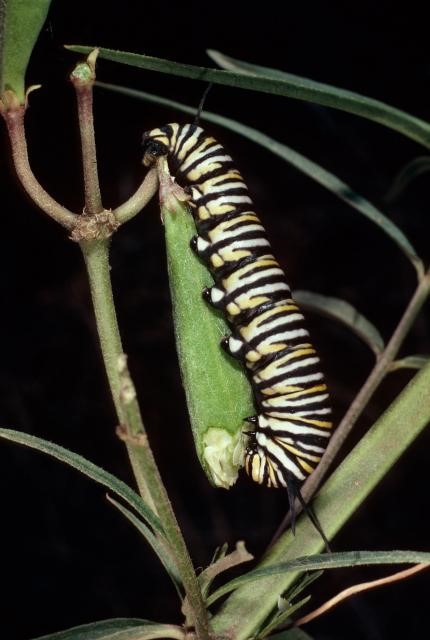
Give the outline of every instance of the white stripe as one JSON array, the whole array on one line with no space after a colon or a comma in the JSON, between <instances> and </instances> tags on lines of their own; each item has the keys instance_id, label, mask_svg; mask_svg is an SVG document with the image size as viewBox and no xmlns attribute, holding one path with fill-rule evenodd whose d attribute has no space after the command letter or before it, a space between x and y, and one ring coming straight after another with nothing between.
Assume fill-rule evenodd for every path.
<instances>
[{"instance_id":1,"label":"white stripe","mask_svg":"<svg viewBox=\"0 0 430 640\"><path fill-rule=\"evenodd\" d=\"M222 192L226 192L233 189L242 188L246 189L247 187L243 181L238 181L224 183L219 185L215 184L215 185L211 184L213 179L210 179L205 182L203 182L200 186L202 193L206 195L210 193Z\"/></svg>"},{"instance_id":2,"label":"white stripe","mask_svg":"<svg viewBox=\"0 0 430 640\"><path fill-rule=\"evenodd\" d=\"M318 357L310 357L302 360L300 359L295 360L291 363L283 366L276 366L276 373L270 375L269 379L276 375L283 375L295 370L309 366L320 362ZM264 373L265 369L260 371L260 376ZM261 377L261 381L265 380L265 378ZM271 366L270 364L267 368Z\"/></svg>"},{"instance_id":3,"label":"white stripe","mask_svg":"<svg viewBox=\"0 0 430 640\"><path fill-rule=\"evenodd\" d=\"M321 372L317 372L319 373L310 374L306 376L298 376L286 379L284 383L293 386L309 382L323 379L323 375Z\"/></svg>"},{"instance_id":4,"label":"white stripe","mask_svg":"<svg viewBox=\"0 0 430 640\"><path fill-rule=\"evenodd\" d=\"M294 398L289 401L287 394L277 397L262 401L263 406L269 409L273 407L296 407L306 405L312 403L321 402L328 398L328 392L324 394L316 395L308 395L303 398Z\"/></svg>"},{"instance_id":5,"label":"white stripe","mask_svg":"<svg viewBox=\"0 0 430 640\"><path fill-rule=\"evenodd\" d=\"M259 445L266 448L274 457L279 466L291 472L296 477L301 480L305 480L306 476L300 468L296 465L293 462L282 447L274 442L272 439L268 438L263 434L258 433L256 437Z\"/></svg>"},{"instance_id":6,"label":"white stripe","mask_svg":"<svg viewBox=\"0 0 430 640\"><path fill-rule=\"evenodd\" d=\"M252 202L249 196L243 195L222 195L218 197L213 199L207 202L206 206L218 205L222 204L239 203L246 203L251 204Z\"/></svg>"},{"instance_id":7,"label":"white stripe","mask_svg":"<svg viewBox=\"0 0 430 640\"><path fill-rule=\"evenodd\" d=\"M174 153L176 155L178 151L179 147L180 144L187 134L189 130L190 126L189 124L183 126L179 137L177 138L175 146Z\"/></svg>"},{"instance_id":8,"label":"white stripe","mask_svg":"<svg viewBox=\"0 0 430 640\"><path fill-rule=\"evenodd\" d=\"M269 346L269 345L281 342L287 342L301 336L308 336L309 334L306 329L302 328L294 330L288 331L284 331L277 334L270 335L259 343L255 348L259 351L261 346Z\"/></svg>"},{"instance_id":9,"label":"white stripe","mask_svg":"<svg viewBox=\"0 0 430 640\"><path fill-rule=\"evenodd\" d=\"M324 415L331 414L332 412L331 408L326 408L314 410L306 411L301 410L297 415L300 417L303 417L319 415Z\"/></svg>"},{"instance_id":10,"label":"white stripe","mask_svg":"<svg viewBox=\"0 0 430 640\"><path fill-rule=\"evenodd\" d=\"M263 278L271 276L283 276L284 274L280 267L264 267L253 272L254 267L258 267L258 261L256 264L249 267L245 267L242 276L240 271L236 272L238 280L241 284L251 284Z\"/></svg>"},{"instance_id":11,"label":"white stripe","mask_svg":"<svg viewBox=\"0 0 430 640\"><path fill-rule=\"evenodd\" d=\"M189 171L189 173L197 172L199 175L204 174L206 170L211 164L220 163L227 161L232 161L232 157L226 154L213 156L204 159L204 154L201 154L202 160L200 164ZM199 160L200 158L197 153L195 158L192 156L195 154L191 154L183 165L180 166L180 170L184 172L188 171L190 166L195 160ZM212 148L210 148L210 153L218 148L222 149L221 145L217 145ZM209 152L208 148L206 149L206 156Z\"/></svg>"},{"instance_id":12,"label":"white stripe","mask_svg":"<svg viewBox=\"0 0 430 640\"><path fill-rule=\"evenodd\" d=\"M215 246L216 243L233 238L237 236L251 231L258 230L264 232L264 227L260 224L247 224L231 230L229 229L222 229L218 230L218 226L208 234ZM203 207L207 205L202 205Z\"/></svg>"},{"instance_id":13,"label":"white stripe","mask_svg":"<svg viewBox=\"0 0 430 640\"><path fill-rule=\"evenodd\" d=\"M277 283L272 283L259 287L255 287L246 292L239 295L234 299L240 306L240 301L250 300L253 298L266 295L267 296L276 291L284 290L289 291L288 286L282 282ZM234 293L237 288L236 288L230 293Z\"/></svg>"},{"instance_id":14,"label":"white stripe","mask_svg":"<svg viewBox=\"0 0 430 640\"><path fill-rule=\"evenodd\" d=\"M281 325L286 324L298 320L304 320L303 314L299 313L284 312L277 314L274 319L269 322L266 322L256 325L253 335L257 336L261 334L271 330Z\"/></svg>"},{"instance_id":15,"label":"white stripe","mask_svg":"<svg viewBox=\"0 0 430 640\"><path fill-rule=\"evenodd\" d=\"M235 272L229 277L224 279L223 282L224 286L232 293L237 289L246 286L252 288L253 283L258 285L259 281L268 277L275 276L282 276L284 272L279 268L269 268L257 271L253 273L250 267L247 271L251 274L246 275L246 270L241 277L240 272ZM282 285L282 288L289 290L285 282L280 280L278 282L261 285L264 287L276 285ZM232 243L233 249L236 245L236 243ZM258 286L254 288L258 289Z\"/></svg>"},{"instance_id":16,"label":"white stripe","mask_svg":"<svg viewBox=\"0 0 430 640\"><path fill-rule=\"evenodd\" d=\"M261 246L270 246L269 241L263 238L259 238L255 239L250 239L234 241L228 246L221 249L220 251L231 252L238 250Z\"/></svg>"},{"instance_id":17,"label":"white stripe","mask_svg":"<svg viewBox=\"0 0 430 640\"><path fill-rule=\"evenodd\" d=\"M288 433L295 435L308 435L323 436L324 438L328 438L332 435L329 429L320 429L307 425L298 425L288 420L279 420L277 415L266 419L266 416L260 413L258 417L258 427L263 430L268 428L274 431L285 431Z\"/></svg>"},{"instance_id":18,"label":"white stripe","mask_svg":"<svg viewBox=\"0 0 430 640\"><path fill-rule=\"evenodd\" d=\"M196 162L202 163L195 168L199 170L203 163L206 156L214 151L224 151L223 147L219 144L216 144L208 147L206 144L202 150L200 147L193 151L183 159L180 166L180 170L184 172L188 171L190 166ZM182 154L182 150L179 153L180 157Z\"/></svg>"},{"instance_id":19,"label":"white stripe","mask_svg":"<svg viewBox=\"0 0 430 640\"><path fill-rule=\"evenodd\" d=\"M269 388L276 389L277 387L288 386L296 386L305 384L309 382L320 380L324 378L323 373L319 372L305 376L297 376L292 378L286 377L279 381L271 385L271 378L265 380L261 380L257 374L253 376L253 380L255 384L263 383L267 385L267 387L262 387L262 390Z\"/></svg>"},{"instance_id":20,"label":"white stripe","mask_svg":"<svg viewBox=\"0 0 430 640\"><path fill-rule=\"evenodd\" d=\"M328 429L317 429L314 427L294 425L290 423L290 425L283 430L295 435L312 436L320 436L323 438L330 438L332 432ZM276 418L280 415L275 413L272 415ZM276 431L276 429L273 430Z\"/></svg>"},{"instance_id":21,"label":"white stripe","mask_svg":"<svg viewBox=\"0 0 430 640\"><path fill-rule=\"evenodd\" d=\"M319 447L314 445L310 445L298 440L297 440L295 444L296 447L311 451L318 453L324 453L325 449L323 447Z\"/></svg>"}]
</instances>

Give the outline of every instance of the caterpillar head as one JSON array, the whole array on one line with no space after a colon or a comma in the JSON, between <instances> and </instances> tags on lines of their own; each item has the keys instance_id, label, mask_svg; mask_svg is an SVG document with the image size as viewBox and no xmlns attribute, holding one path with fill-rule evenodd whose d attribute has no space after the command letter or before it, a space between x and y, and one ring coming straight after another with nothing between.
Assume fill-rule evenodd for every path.
<instances>
[{"instance_id":1,"label":"caterpillar head","mask_svg":"<svg viewBox=\"0 0 430 640\"><path fill-rule=\"evenodd\" d=\"M167 147L162 143L157 140L151 139L144 140L144 144L143 145L144 149L143 162L144 166L151 167L159 156L167 155L168 151Z\"/></svg>"},{"instance_id":2,"label":"caterpillar head","mask_svg":"<svg viewBox=\"0 0 430 640\"><path fill-rule=\"evenodd\" d=\"M169 131L168 127L163 127L161 128L157 128L144 133L142 143L143 141L143 164L146 166L152 166L158 157L169 154Z\"/></svg>"}]
</instances>

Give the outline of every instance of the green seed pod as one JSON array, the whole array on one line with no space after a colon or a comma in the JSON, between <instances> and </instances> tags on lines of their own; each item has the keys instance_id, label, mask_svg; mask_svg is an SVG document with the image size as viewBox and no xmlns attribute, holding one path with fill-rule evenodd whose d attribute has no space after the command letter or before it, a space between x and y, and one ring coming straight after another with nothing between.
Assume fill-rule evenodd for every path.
<instances>
[{"instance_id":1,"label":"green seed pod","mask_svg":"<svg viewBox=\"0 0 430 640\"><path fill-rule=\"evenodd\" d=\"M204 288L213 284L213 280L208 270L194 254L190 247L190 240L196 233L194 221L185 200L185 194L172 180L168 172L167 163L160 160L159 164L161 209L165 232L168 269L177 349L180 367L197 454L202 466L211 482L216 486L228 488L234 484L243 461L244 450L243 439L244 418L255 413L251 388L243 369L219 347L221 338L231 332L221 313L209 307L201 295Z\"/></svg>"}]
</instances>

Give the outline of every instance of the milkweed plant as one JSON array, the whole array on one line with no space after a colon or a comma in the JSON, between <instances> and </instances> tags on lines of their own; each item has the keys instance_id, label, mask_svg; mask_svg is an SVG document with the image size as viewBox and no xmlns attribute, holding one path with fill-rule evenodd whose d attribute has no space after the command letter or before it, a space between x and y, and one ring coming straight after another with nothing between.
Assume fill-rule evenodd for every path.
<instances>
[{"instance_id":1,"label":"milkweed plant","mask_svg":"<svg viewBox=\"0 0 430 640\"><path fill-rule=\"evenodd\" d=\"M97 57L140 69L147 69L186 78L250 90L312 102L369 119L430 148L430 124L377 100L276 70L236 60L214 50L208 53L220 69L198 67L126 52L72 45L67 48L85 56L69 75L76 94L82 154L85 208L81 215L62 206L39 184L29 164L24 123L28 102L37 86L26 87L24 79L28 61L49 9L50 0L3 0L0 40L0 111L9 136L11 155L18 179L35 205L65 229L65 241L73 241L81 251L87 271L100 347L117 416L117 435L126 448L135 478L135 489L83 457L56 444L16 430L0 428L0 438L31 447L74 468L108 490L111 503L138 529L175 585L183 618L183 625L124 619L103 620L43 637L47 640L79 640L101 639L142 640L157 638L239 639L275 637L284 640L311 638L301 627L313 616L300 611L308 600L311 583L325 569L377 564L413 565L390 578L396 580L426 568L430 562L430 552L395 550L322 553L324 543L307 517L299 517L294 536L289 528L283 532L261 561L248 570L247 563L253 559L241 541L229 552L222 545L209 566L196 573L148 440L122 344L111 286L109 251L118 228L140 213L158 191L165 234L177 349L197 456L211 484L228 489L235 481L243 461L243 419L255 413L250 387L244 372L219 350L219 338L229 331L222 316L207 308L199 292L211 283L211 275L189 249L189 240L196 230L187 205L187 196L171 177L166 161L147 171L139 188L127 201L110 210L102 200L98 177L93 119L93 91ZM397 354L430 292L430 273L403 232L374 205L321 166L260 131L222 115L203 111L200 118L241 135L300 170L378 226L407 258L416 277L416 288L390 339L385 344L378 330L346 301L308 292L295 292L300 305L344 323L373 350L375 362L364 385L341 420L316 471L310 475L302 490L307 502L316 494L312 504L327 538L331 540L430 421L430 404L420 400L430 394L430 363L428 355L415 354L399 359ZM381 381L394 370L404 367L417 370L409 383L334 471L330 465ZM195 114L193 107L125 87L99 83L105 89L171 108L173 113ZM219 577L217 589L212 588L213 579L235 565L241 565L241 575L229 581ZM207 354L202 371L201 352Z\"/></svg>"}]
</instances>

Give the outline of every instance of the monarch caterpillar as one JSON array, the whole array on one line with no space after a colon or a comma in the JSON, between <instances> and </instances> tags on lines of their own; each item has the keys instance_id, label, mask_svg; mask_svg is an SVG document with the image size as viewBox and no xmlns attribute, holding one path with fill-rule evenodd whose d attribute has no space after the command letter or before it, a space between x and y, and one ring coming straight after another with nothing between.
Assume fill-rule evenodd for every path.
<instances>
[{"instance_id":1,"label":"monarch caterpillar","mask_svg":"<svg viewBox=\"0 0 430 640\"><path fill-rule=\"evenodd\" d=\"M212 272L216 284L203 292L205 299L215 307L223 310L232 329L232 334L222 340L222 345L230 355L241 360L248 370L258 411L257 415L246 419L251 426L246 432L247 442L244 464L246 471L254 481L272 487L287 487L290 498L300 494L299 487L318 463L327 445L332 425L326 384L319 368L319 359L303 324L304 318L292 297L283 271L273 255L264 229L255 212L245 184L232 159L217 141L196 124L181 125L174 123L144 133L144 164L149 167L160 156L167 156L171 169L179 183L188 191L198 234L192 239L191 246Z\"/></svg>"}]
</instances>

